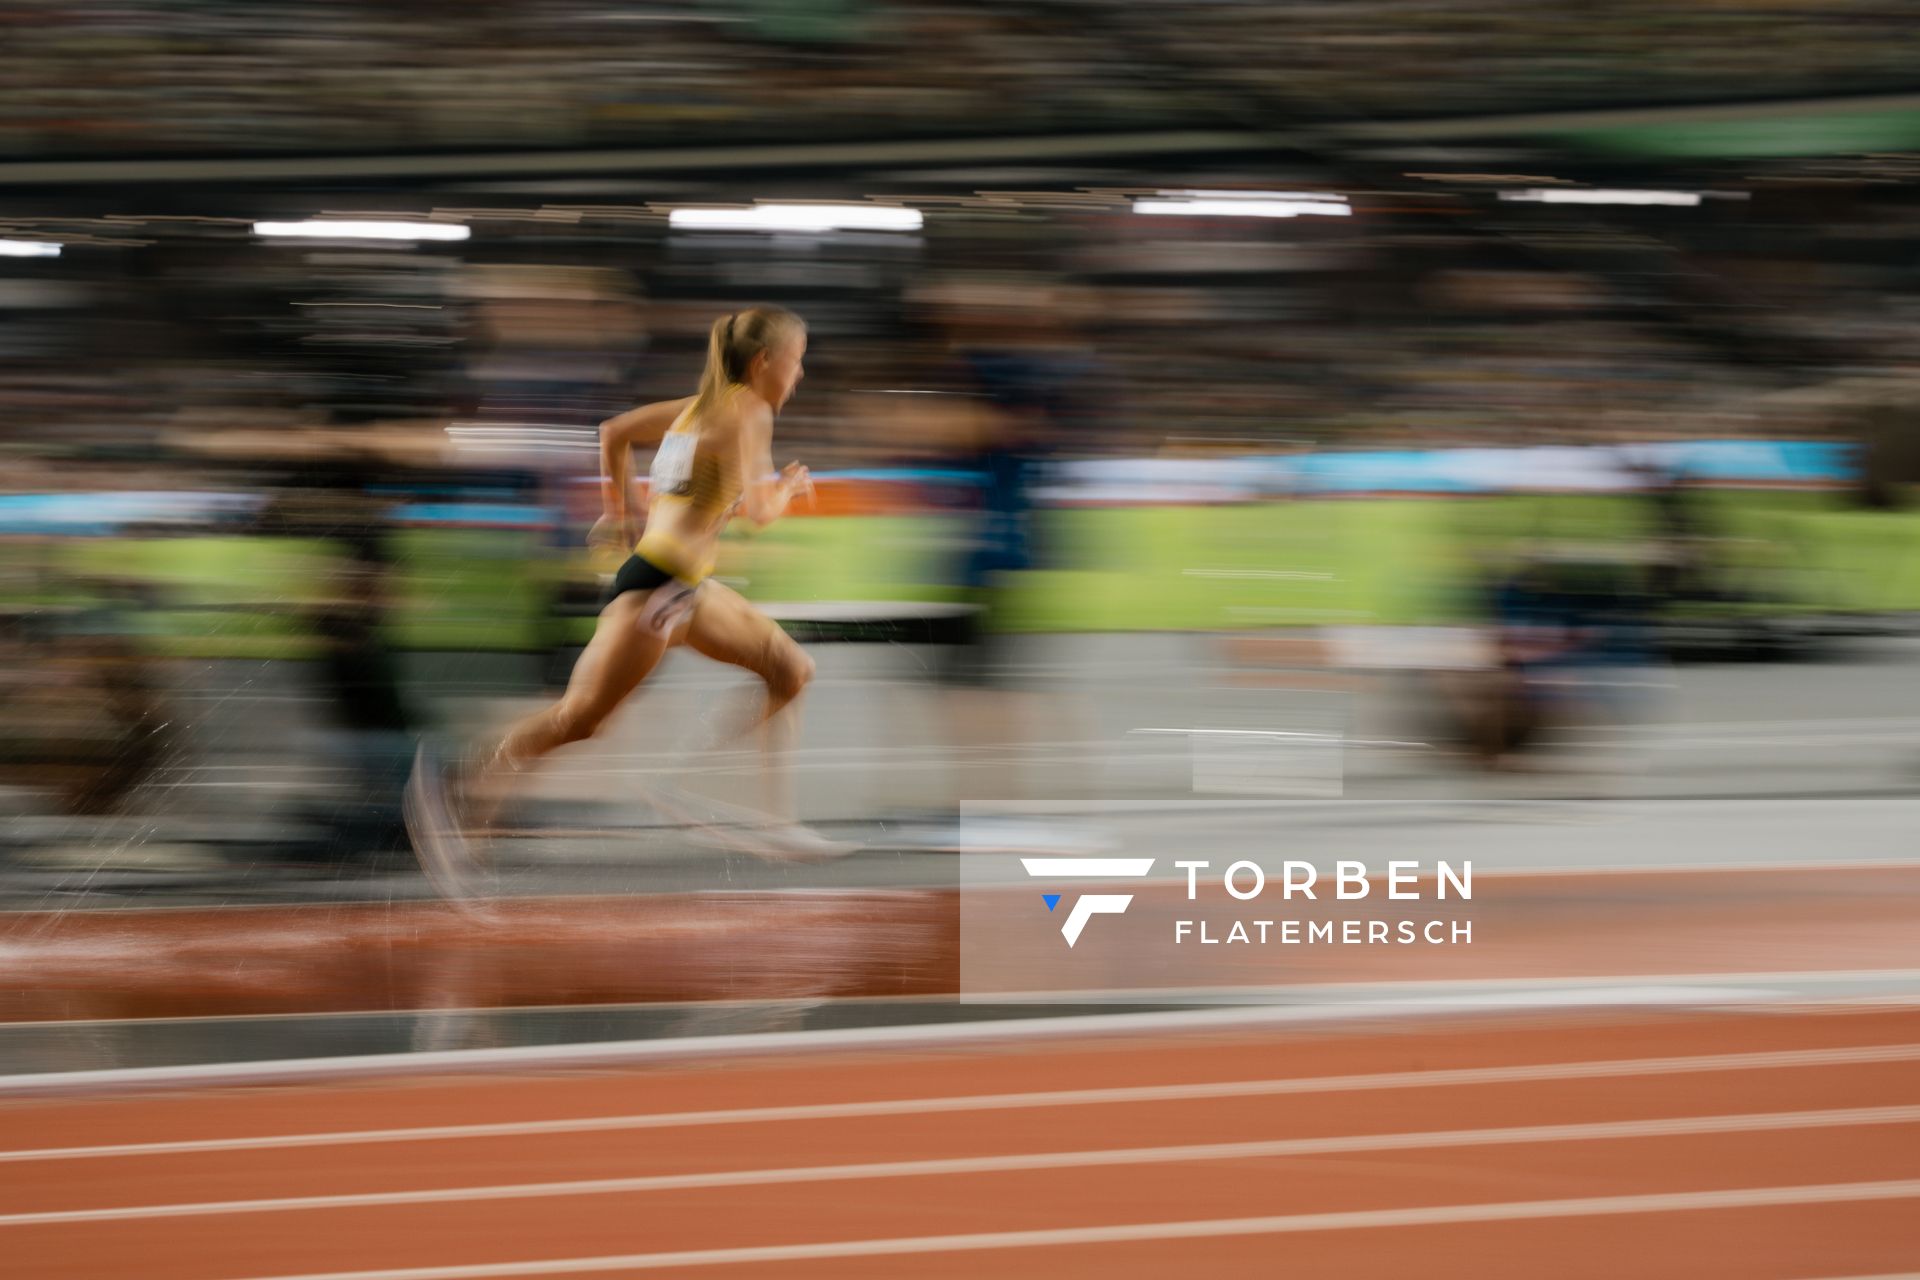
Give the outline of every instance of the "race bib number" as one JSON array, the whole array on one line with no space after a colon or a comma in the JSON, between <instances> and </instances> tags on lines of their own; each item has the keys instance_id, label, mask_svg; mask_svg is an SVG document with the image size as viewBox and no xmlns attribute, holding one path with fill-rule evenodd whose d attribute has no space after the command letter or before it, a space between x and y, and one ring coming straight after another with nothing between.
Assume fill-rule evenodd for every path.
<instances>
[{"instance_id":1,"label":"race bib number","mask_svg":"<svg viewBox=\"0 0 1920 1280\"><path fill-rule=\"evenodd\" d=\"M662 494L683 496L690 491L696 437L690 432L677 432L663 437L656 451L651 465L649 479L651 492L656 495Z\"/></svg>"},{"instance_id":2,"label":"race bib number","mask_svg":"<svg viewBox=\"0 0 1920 1280\"><path fill-rule=\"evenodd\" d=\"M675 579L651 590L636 623L643 630L669 636L691 613L698 600L698 585L691 585Z\"/></svg>"}]
</instances>

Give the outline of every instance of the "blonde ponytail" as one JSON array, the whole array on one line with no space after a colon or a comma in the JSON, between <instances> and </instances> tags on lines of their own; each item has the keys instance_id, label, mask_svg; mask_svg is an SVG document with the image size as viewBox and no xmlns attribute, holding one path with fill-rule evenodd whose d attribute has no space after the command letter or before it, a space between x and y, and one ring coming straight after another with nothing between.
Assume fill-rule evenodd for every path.
<instances>
[{"instance_id":1,"label":"blonde ponytail","mask_svg":"<svg viewBox=\"0 0 1920 1280\"><path fill-rule=\"evenodd\" d=\"M758 306L716 320L710 330L706 359L694 402L688 413L689 421L696 422L716 405L729 387L744 382L753 358L791 332L805 330L804 322L795 314L780 307Z\"/></svg>"}]
</instances>

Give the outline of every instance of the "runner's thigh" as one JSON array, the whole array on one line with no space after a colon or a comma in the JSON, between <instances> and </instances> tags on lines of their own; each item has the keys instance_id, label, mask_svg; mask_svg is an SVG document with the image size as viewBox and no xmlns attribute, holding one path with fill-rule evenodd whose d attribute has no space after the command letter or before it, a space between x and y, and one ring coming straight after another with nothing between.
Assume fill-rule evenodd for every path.
<instances>
[{"instance_id":1,"label":"runner's thigh","mask_svg":"<svg viewBox=\"0 0 1920 1280\"><path fill-rule=\"evenodd\" d=\"M727 586L710 580L703 585L684 643L706 657L751 671L765 678L788 663L795 663L803 656L799 646L780 626Z\"/></svg>"},{"instance_id":2,"label":"runner's thigh","mask_svg":"<svg viewBox=\"0 0 1920 1280\"><path fill-rule=\"evenodd\" d=\"M568 683L565 699L583 708L593 708L605 713L621 702L651 671L667 648L665 638L639 625L647 593L629 592L610 602L599 616L594 634L576 662Z\"/></svg>"}]
</instances>

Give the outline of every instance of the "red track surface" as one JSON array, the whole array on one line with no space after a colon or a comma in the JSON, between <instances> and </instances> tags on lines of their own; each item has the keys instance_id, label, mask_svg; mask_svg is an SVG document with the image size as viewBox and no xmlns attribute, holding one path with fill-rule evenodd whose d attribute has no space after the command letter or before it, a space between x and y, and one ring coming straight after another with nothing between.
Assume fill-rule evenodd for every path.
<instances>
[{"instance_id":1,"label":"red track surface","mask_svg":"<svg viewBox=\"0 0 1920 1280\"><path fill-rule=\"evenodd\" d=\"M1820 1277L1881 1275L1920 1268L1920 1010L1644 1015L1416 1027L1383 1033L1276 1031L1007 1044L545 1076L423 1078L0 1105L0 1255L8 1275L176 1280L332 1274L442 1276L671 1273L797 1277L1220 1276ZM454 1136L418 1133L433 1126L522 1123L518 1132ZM248 1201L352 1194L385 1201L273 1207ZM43 1149L183 1142L201 1149L53 1153ZM525 1185L636 1178L678 1180L593 1188ZM288 1137L368 1130L380 1134L292 1143ZM973 1166L883 1167L967 1158ZM1200 1152L1195 1145L1288 1143Z\"/></svg>"},{"instance_id":2,"label":"red track surface","mask_svg":"<svg viewBox=\"0 0 1920 1280\"><path fill-rule=\"evenodd\" d=\"M703 894L501 901L479 923L437 903L338 904L312 907L0 914L0 949L10 981L0 992L0 1022L705 1000L931 996L957 990L960 928L952 891ZM1477 877L1473 902L1337 902L1278 904L1259 912L1338 921L1358 915L1469 918L1474 929L1472 946L1208 948L1210 972L1220 985L1630 978L1653 975L1920 968L1920 867L1808 867L1792 869ZM1059 934L1052 926L996 933L987 963L969 977L975 992L1046 986L1058 973ZM1095 928L1074 954L1078 985L1146 991L1169 980L1127 934ZM1144 888L1132 915L1154 936L1171 936L1173 920L1197 914L1180 884ZM990 914L1045 913L1037 889L1008 889Z\"/></svg>"}]
</instances>

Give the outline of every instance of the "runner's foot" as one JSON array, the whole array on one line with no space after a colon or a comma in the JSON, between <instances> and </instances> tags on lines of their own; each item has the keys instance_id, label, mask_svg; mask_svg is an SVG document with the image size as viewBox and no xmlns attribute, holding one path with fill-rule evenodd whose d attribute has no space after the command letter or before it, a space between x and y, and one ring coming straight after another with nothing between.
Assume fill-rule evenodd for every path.
<instances>
[{"instance_id":1,"label":"runner's foot","mask_svg":"<svg viewBox=\"0 0 1920 1280\"><path fill-rule=\"evenodd\" d=\"M657 782L646 790L645 800L663 815L685 826L694 842L724 851L746 853L770 861L801 862L831 860L851 853L862 847L857 843L832 840L802 825L775 821L766 813L694 794L671 782Z\"/></svg>"},{"instance_id":2,"label":"runner's foot","mask_svg":"<svg viewBox=\"0 0 1920 1280\"><path fill-rule=\"evenodd\" d=\"M402 805L405 823L423 874L438 894L457 905L468 904L482 892L484 875L462 829L462 817L453 772L427 743L420 744Z\"/></svg>"}]
</instances>

